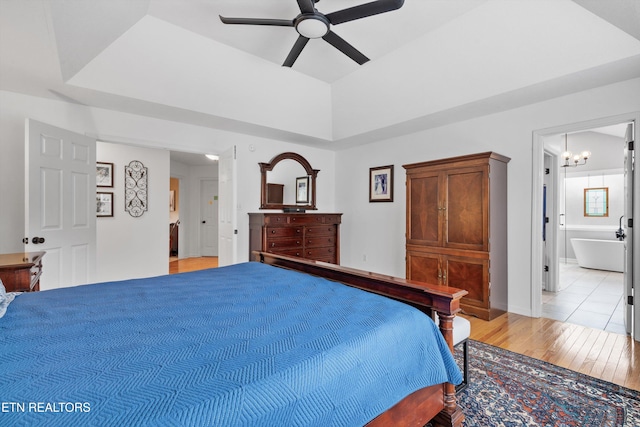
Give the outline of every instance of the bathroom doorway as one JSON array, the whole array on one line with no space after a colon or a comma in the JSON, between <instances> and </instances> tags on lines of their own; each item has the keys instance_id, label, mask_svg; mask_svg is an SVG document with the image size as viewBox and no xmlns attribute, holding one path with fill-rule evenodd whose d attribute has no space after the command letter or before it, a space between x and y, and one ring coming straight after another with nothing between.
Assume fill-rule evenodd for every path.
<instances>
[{"instance_id":1,"label":"bathroom doorway","mask_svg":"<svg viewBox=\"0 0 640 427\"><path fill-rule=\"evenodd\" d=\"M629 234L626 221L631 215L625 215L625 200L631 198L633 187L625 188L626 131L632 120L622 120L617 123L606 119L592 127L581 125L567 126L535 135L540 141L544 174L541 180L542 234L541 262L543 267L538 289L540 307L538 315L622 334L630 332L632 323L631 314L634 308L628 306L628 296L633 294L633 289L627 289L624 282L625 248L632 257L632 241L620 242L616 233ZM566 163L561 154L565 151L579 152L592 151L586 160L581 154L575 161L572 157ZM612 246L584 248L582 244L603 243ZM613 266L600 264L608 256L615 261ZM534 316L536 299L532 293ZM633 264L629 257L628 264L630 271ZM631 278L627 285L632 286Z\"/></svg>"}]
</instances>

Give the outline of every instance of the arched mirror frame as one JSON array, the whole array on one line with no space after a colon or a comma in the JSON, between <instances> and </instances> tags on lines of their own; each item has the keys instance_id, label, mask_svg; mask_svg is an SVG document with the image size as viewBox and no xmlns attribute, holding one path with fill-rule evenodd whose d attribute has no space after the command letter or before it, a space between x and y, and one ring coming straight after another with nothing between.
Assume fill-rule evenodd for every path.
<instances>
[{"instance_id":1,"label":"arched mirror frame","mask_svg":"<svg viewBox=\"0 0 640 427\"><path fill-rule=\"evenodd\" d=\"M319 170L313 169L308 161L302 156L296 153L290 152L285 152L273 157L269 163L259 163L261 174L261 202L260 209L280 209L291 208L315 210L316 208L316 178ZM268 203L267 200L267 172L273 170L276 165L281 161L287 159L296 161L303 167L310 178L311 199L309 204L304 205L300 204L291 205Z\"/></svg>"}]
</instances>

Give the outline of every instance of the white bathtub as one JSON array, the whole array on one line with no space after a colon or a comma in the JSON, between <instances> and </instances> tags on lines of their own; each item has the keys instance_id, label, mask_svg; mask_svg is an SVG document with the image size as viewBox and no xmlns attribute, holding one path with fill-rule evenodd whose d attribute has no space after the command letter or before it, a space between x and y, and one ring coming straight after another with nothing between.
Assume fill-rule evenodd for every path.
<instances>
[{"instance_id":1,"label":"white bathtub","mask_svg":"<svg viewBox=\"0 0 640 427\"><path fill-rule=\"evenodd\" d=\"M616 240L583 239L579 238L570 238L579 267L586 268L622 272L624 268L624 248L625 242Z\"/></svg>"}]
</instances>

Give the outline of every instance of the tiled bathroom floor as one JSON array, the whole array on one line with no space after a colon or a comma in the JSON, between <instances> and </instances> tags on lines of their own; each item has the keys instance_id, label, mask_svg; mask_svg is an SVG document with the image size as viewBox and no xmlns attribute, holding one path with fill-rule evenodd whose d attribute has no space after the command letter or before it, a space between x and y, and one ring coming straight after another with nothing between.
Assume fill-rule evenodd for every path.
<instances>
[{"instance_id":1,"label":"tiled bathroom floor","mask_svg":"<svg viewBox=\"0 0 640 427\"><path fill-rule=\"evenodd\" d=\"M544 317L621 334L625 334L624 322L623 283L623 273L580 268L577 264L560 262L560 291L556 293L543 291L542 300L542 316Z\"/></svg>"}]
</instances>

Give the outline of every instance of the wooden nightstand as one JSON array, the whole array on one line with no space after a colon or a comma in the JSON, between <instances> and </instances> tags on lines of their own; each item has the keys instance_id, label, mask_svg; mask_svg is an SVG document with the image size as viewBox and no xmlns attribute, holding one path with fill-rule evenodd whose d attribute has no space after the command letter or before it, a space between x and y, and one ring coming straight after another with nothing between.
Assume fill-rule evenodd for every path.
<instances>
[{"instance_id":1,"label":"wooden nightstand","mask_svg":"<svg viewBox=\"0 0 640 427\"><path fill-rule=\"evenodd\" d=\"M0 277L5 287L7 292L26 292L39 291L39 281L42 271L42 258L46 252L32 252L26 253L0 254Z\"/></svg>"}]
</instances>

